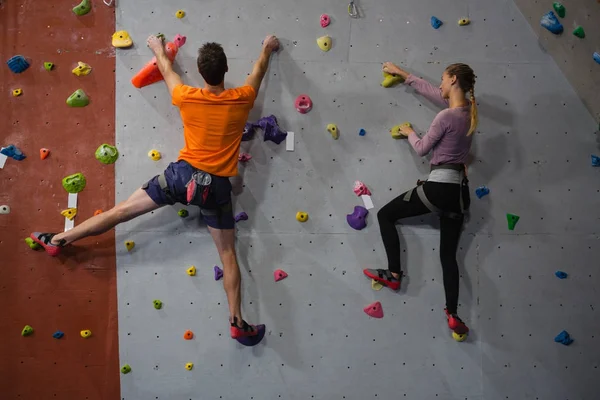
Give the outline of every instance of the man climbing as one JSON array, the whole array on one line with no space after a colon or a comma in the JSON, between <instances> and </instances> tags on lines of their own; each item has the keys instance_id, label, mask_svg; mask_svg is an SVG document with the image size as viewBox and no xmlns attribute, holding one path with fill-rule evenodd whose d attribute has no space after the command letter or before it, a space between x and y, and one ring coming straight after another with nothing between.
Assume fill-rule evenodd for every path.
<instances>
[{"instance_id":1,"label":"man climbing","mask_svg":"<svg viewBox=\"0 0 600 400\"><path fill-rule=\"evenodd\" d=\"M179 155L178 161L171 163L163 173L152 178L126 200L110 210L92 217L69 231L61 233L32 232L31 238L43 247L50 256L57 256L63 247L80 239L101 234L124 222L164 206L180 203L197 205L215 243L224 268L224 287L229 304L231 337L235 339L257 335L256 327L245 322L241 313L241 277L236 257L234 221L229 177L237 175L239 151L243 129L269 65L270 55L280 47L276 36L267 36L263 43L261 54L243 87L224 89L224 77L228 69L227 58L222 47L216 43L206 43L200 49L196 64L205 82L203 89L184 85L179 75L174 71L165 51L162 40L155 36L150 36L146 42L156 56L157 64L172 97L172 103L179 108L184 127L184 146Z\"/></svg>"}]
</instances>

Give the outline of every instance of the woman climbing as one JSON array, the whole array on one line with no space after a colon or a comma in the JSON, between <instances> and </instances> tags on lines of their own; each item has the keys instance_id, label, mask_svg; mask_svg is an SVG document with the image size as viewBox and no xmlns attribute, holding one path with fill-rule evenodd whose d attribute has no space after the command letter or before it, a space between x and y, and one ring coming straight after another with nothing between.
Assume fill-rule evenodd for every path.
<instances>
[{"instance_id":1,"label":"woman climbing","mask_svg":"<svg viewBox=\"0 0 600 400\"><path fill-rule=\"evenodd\" d=\"M445 109L438 113L426 134L421 139L410 126L402 126L400 133L406 137L419 156L424 156L431 152L431 171L426 182L418 182L417 187L402 194L383 207L377 214L382 237L388 260L388 269L365 269L363 274L394 290L399 290L402 278L399 237L394 223L401 219L434 212L440 216L440 252L446 301L445 311L449 328L458 334L468 333L468 327L457 315L459 288L459 275L456 253L464 218L464 213L470 203L468 183L465 166L472 142L472 135L478 123L477 110L474 94L475 76L473 70L466 64L453 64L447 67L442 76L442 81L439 88L403 70L394 64L388 62L383 64L383 71L404 78L405 83L429 100Z\"/></svg>"}]
</instances>

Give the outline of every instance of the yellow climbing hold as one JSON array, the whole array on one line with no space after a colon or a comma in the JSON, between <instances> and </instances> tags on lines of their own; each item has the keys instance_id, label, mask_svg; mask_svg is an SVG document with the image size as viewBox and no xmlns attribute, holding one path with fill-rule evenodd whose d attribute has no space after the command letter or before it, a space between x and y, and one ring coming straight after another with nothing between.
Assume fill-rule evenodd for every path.
<instances>
[{"instance_id":1,"label":"yellow climbing hold","mask_svg":"<svg viewBox=\"0 0 600 400\"><path fill-rule=\"evenodd\" d=\"M78 76L85 76L89 74L92 70L91 66L83 62L79 61L78 66L73 69L72 73Z\"/></svg>"},{"instance_id":2,"label":"yellow climbing hold","mask_svg":"<svg viewBox=\"0 0 600 400\"><path fill-rule=\"evenodd\" d=\"M462 18L458 20L458 25L461 26L469 25L470 23L470 19L468 18Z\"/></svg>"},{"instance_id":3,"label":"yellow climbing hold","mask_svg":"<svg viewBox=\"0 0 600 400\"><path fill-rule=\"evenodd\" d=\"M190 276L195 276L196 274L196 267L194 266L192 266L186 270L187 274Z\"/></svg>"},{"instance_id":4,"label":"yellow climbing hold","mask_svg":"<svg viewBox=\"0 0 600 400\"><path fill-rule=\"evenodd\" d=\"M16 89L12 90L12 96L17 97L21 95L22 95L23 92L21 88Z\"/></svg>"},{"instance_id":5,"label":"yellow climbing hold","mask_svg":"<svg viewBox=\"0 0 600 400\"><path fill-rule=\"evenodd\" d=\"M458 342L462 342L466 340L468 335L469 334L459 334L455 332L452 332L452 336L454 340Z\"/></svg>"},{"instance_id":6,"label":"yellow climbing hold","mask_svg":"<svg viewBox=\"0 0 600 400\"><path fill-rule=\"evenodd\" d=\"M384 71L383 72L383 78L384 78L381 84L382 87L388 88L393 86L399 83L404 81L404 80L401 76L397 75L390 74Z\"/></svg>"},{"instance_id":7,"label":"yellow climbing hold","mask_svg":"<svg viewBox=\"0 0 600 400\"><path fill-rule=\"evenodd\" d=\"M339 137L339 131L336 124L328 124L327 126L327 130L332 136L336 141Z\"/></svg>"},{"instance_id":8,"label":"yellow climbing hold","mask_svg":"<svg viewBox=\"0 0 600 400\"><path fill-rule=\"evenodd\" d=\"M372 289L378 291L382 289L383 287L383 285L375 280L373 279L372 278L371 285Z\"/></svg>"},{"instance_id":9,"label":"yellow climbing hold","mask_svg":"<svg viewBox=\"0 0 600 400\"><path fill-rule=\"evenodd\" d=\"M308 219L308 214L305 212L299 211L296 215L296 219L300 222L306 222Z\"/></svg>"},{"instance_id":10,"label":"yellow climbing hold","mask_svg":"<svg viewBox=\"0 0 600 400\"><path fill-rule=\"evenodd\" d=\"M133 42L128 32L124 30L122 30L115 32L112 36L112 45L117 48L125 48L129 47L133 45Z\"/></svg>"},{"instance_id":11,"label":"yellow climbing hold","mask_svg":"<svg viewBox=\"0 0 600 400\"><path fill-rule=\"evenodd\" d=\"M73 219L77 214L77 208L69 208L62 211L61 210L61 215L70 220L74 220Z\"/></svg>"},{"instance_id":12,"label":"yellow climbing hold","mask_svg":"<svg viewBox=\"0 0 600 400\"><path fill-rule=\"evenodd\" d=\"M411 124L409 122L405 122L402 124L400 124L393 127L390 131L391 136L395 139L407 138L406 137L400 133L400 129L405 126L410 127L411 127Z\"/></svg>"},{"instance_id":13,"label":"yellow climbing hold","mask_svg":"<svg viewBox=\"0 0 600 400\"><path fill-rule=\"evenodd\" d=\"M131 241L125 241L124 243L127 250L127 251L131 251L135 246L135 242Z\"/></svg>"},{"instance_id":14,"label":"yellow climbing hold","mask_svg":"<svg viewBox=\"0 0 600 400\"><path fill-rule=\"evenodd\" d=\"M321 37L317 39L317 43L319 47L322 51L326 52L330 50L332 45L332 41L330 37L326 35Z\"/></svg>"},{"instance_id":15,"label":"yellow climbing hold","mask_svg":"<svg viewBox=\"0 0 600 400\"><path fill-rule=\"evenodd\" d=\"M175 15L176 15L176 17L180 19L185 17L185 11L181 10L178 10Z\"/></svg>"},{"instance_id":16,"label":"yellow climbing hold","mask_svg":"<svg viewBox=\"0 0 600 400\"><path fill-rule=\"evenodd\" d=\"M80 331L80 334L82 338L89 338L92 334L93 333L89 330L84 330Z\"/></svg>"},{"instance_id":17,"label":"yellow climbing hold","mask_svg":"<svg viewBox=\"0 0 600 400\"><path fill-rule=\"evenodd\" d=\"M185 369L189 371L191 371L193 368L194 364L192 363L186 363L185 365Z\"/></svg>"},{"instance_id":18,"label":"yellow climbing hold","mask_svg":"<svg viewBox=\"0 0 600 400\"><path fill-rule=\"evenodd\" d=\"M161 153L157 150L153 149L149 151L148 155L153 161L157 161L161 159Z\"/></svg>"}]
</instances>

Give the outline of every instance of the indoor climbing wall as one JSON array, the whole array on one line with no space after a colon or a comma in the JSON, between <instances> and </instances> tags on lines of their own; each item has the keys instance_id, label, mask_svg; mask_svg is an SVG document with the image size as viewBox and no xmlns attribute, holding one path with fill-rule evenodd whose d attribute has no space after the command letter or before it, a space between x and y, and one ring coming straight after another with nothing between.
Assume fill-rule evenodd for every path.
<instances>
[{"instance_id":1,"label":"indoor climbing wall","mask_svg":"<svg viewBox=\"0 0 600 400\"><path fill-rule=\"evenodd\" d=\"M211 239L193 208L186 219L177 215L182 206L166 207L116 228L120 361L132 371L121 376L122 399L486 399L594 399L600 387L600 333L597 321L599 275L592 265L600 256L598 237L600 182L589 157L596 152L596 123L550 56L539 47L536 37L512 1L358 1L359 18L350 18L345 1L175 1L124 1L117 6L117 28L129 31L135 47L117 52L116 140L121 156L116 165L116 201L121 201L176 159L183 142L181 120L163 83L136 90L129 81L152 57L144 41L149 34L163 32L169 40L180 34L188 38L176 58L176 69L188 85L203 85L196 66L197 49L207 40L222 43L229 57L228 86L241 85L259 54L261 41L268 33L279 35L283 49L274 57L249 120L275 114L282 129L295 133L293 152L283 143L263 142L260 129L240 150L252 155L234 181L235 212L246 212L250 218L237 224L239 260L243 276L243 309L249 322L267 324L265 340L255 347L243 347L229 337L227 305L221 282L214 279L213 267L221 264ZM459 313L472 329L466 342L454 342L445 323L437 224L434 217L415 218L401 228L406 280L400 293L373 290L361 269L386 265L376 217L377 210L428 174L428 160L417 157L406 141L392 139L389 128L409 120L419 132L425 132L438 109L405 87L381 88L381 62L392 60L437 84L446 65L461 60L476 70L480 120L469 170L472 190L486 184L491 193L479 200L472 192L471 215L457 252L462 275ZM356 179L369 186L374 204L363 231L352 230L345 217L364 202L352 192ZM313 109L305 116L295 111L294 100L303 93L312 97ZM372 319L362 309L371 302L381 301L384 318ZM324 35L332 37L331 51L321 52L315 40ZM567 347L553 339L565 329L575 341ZM330 122L338 125L340 136L336 141L325 129ZM521 216L514 230L508 230L507 213ZM273 273L280 268L290 276L275 283ZM324 12L332 18L329 26L322 29L319 18ZM445 23L436 31L429 23L433 15ZM306 223L296 221L298 210L310 215ZM152 149L162 154L157 162L147 155ZM194 277L185 272L192 264L198 270ZM568 273L567 279L557 279L556 270ZM460 18L470 18L470 25L458 26ZM187 329L195 333L192 340L183 339ZM154 308L153 299L163 302L160 311ZM123 242L136 242L129 252Z\"/></svg>"}]
</instances>

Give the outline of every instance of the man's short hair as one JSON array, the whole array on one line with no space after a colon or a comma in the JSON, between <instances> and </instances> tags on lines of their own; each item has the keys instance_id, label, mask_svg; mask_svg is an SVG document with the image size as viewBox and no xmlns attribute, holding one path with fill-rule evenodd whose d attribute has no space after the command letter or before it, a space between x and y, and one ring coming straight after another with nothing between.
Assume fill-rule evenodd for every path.
<instances>
[{"instance_id":1,"label":"man's short hair","mask_svg":"<svg viewBox=\"0 0 600 400\"><path fill-rule=\"evenodd\" d=\"M227 58L221 45L217 43L211 42L209 43L205 43L199 50L197 61L198 70L207 84L215 86L221 84L224 80L224 76L228 69L227 62Z\"/></svg>"}]
</instances>

